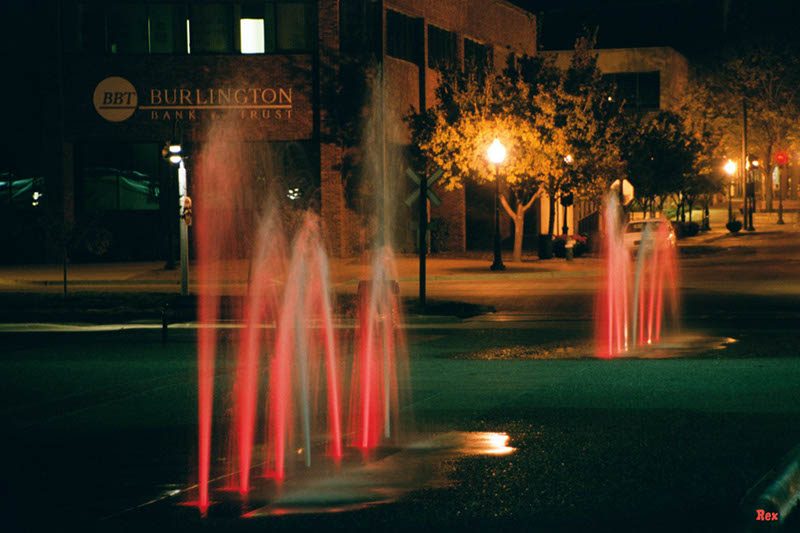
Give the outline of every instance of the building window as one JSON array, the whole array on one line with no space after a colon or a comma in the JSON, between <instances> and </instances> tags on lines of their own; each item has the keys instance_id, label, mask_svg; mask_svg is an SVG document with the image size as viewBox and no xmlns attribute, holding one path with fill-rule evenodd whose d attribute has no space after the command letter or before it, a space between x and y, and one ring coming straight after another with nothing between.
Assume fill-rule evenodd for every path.
<instances>
[{"instance_id":1,"label":"building window","mask_svg":"<svg viewBox=\"0 0 800 533\"><path fill-rule=\"evenodd\" d=\"M131 53L138 54L147 53L149 48L148 37L148 21L146 5L142 4L117 4L109 6L107 13L107 41L108 51L113 54L122 53Z\"/></svg>"},{"instance_id":2,"label":"building window","mask_svg":"<svg viewBox=\"0 0 800 533\"><path fill-rule=\"evenodd\" d=\"M10 173L0 173L0 212L13 208L16 210L35 209L43 206L45 198L45 183L43 177L25 178L17 177Z\"/></svg>"},{"instance_id":3,"label":"building window","mask_svg":"<svg viewBox=\"0 0 800 533\"><path fill-rule=\"evenodd\" d=\"M105 50L106 42L105 31L105 15L103 6L92 4L78 4L74 12L64 16L65 50L70 51L101 53Z\"/></svg>"},{"instance_id":4,"label":"building window","mask_svg":"<svg viewBox=\"0 0 800 533\"><path fill-rule=\"evenodd\" d=\"M300 3L276 3L276 49L287 51L294 50L308 50L310 47L310 4Z\"/></svg>"},{"instance_id":5,"label":"building window","mask_svg":"<svg viewBox=\"0 0 800 533\"><path fill-rule=\"evenodd\" d=\"M233 26L232 22L233 18L232 8L231 4L192 4L190 8L190 14L187 32L189 33L190 53L209 54L228 53L233 51Z\"/></svg>"},{"instance_id":6,"label":"building window","mask_svg":"<svg viewBox=\"0 0 800 533\"><path fill-rule=\"evenodd\" d=\"M380 51L378 46L380 38L380 12L378 3L368 0L340 0L339 9L339 33L340 51L348 55L359 57L377 55Z\"/></svg>"},{"instance_id":7,"label":"building window","mask_svg":"<svg viewBox=\"0 0 800 533\"><path fill-rule=\"evenodd\" d=\"M483 77L486 73L491 71L493 67L493 47L489 44L483 44L468 38L464 38L464 60L466 68L474 71L479 77Z\"/></svg>"},{"instance_id":8,"label":"building window","mask_svg":"<svg viewBox=\"0 0 800 533\"><path fill-rule=\"evenodd\" d=\"M132 210L158 210L160 193L158 171L160 152L159 146L155 144L101 144L99 145L85 146L80 171L82 198L81 207L87 211Z\"/></svg>"},{"instance_id":9,"label":"building window","mask_svg":"<svg viewBox=\"0 0 800 533\"><path fill-rule=\"evenodd\" d=\"M240 49L242 53L306 52L311 50L313 39L313 5L308 2L276 2L246 3L241 5L241 18L239 19Z\"/></svg>"},{"instance_id":10,"label":"building window","mask_svg":"<svg viewBox=\"0 0 800 533\"><path fill-rule=\"evenodd\" d=\"M280 1L266 0L260 2L252 1L240 3L152 3L136 2L120 3L104 6L99 3L80 3L75 5L75 9L65 12L63 25L65 50L69 52L105 52L115 54L158 54L163 53L224 54L238 52L249 54L284 52L293 53L310 51L314 42L314 4L308 0Z\"/></svg>"},{"instance_id":11,"label":"building window","mask_svg":"<svg viewBox=\"0 0 800 533\"><path fill-rule=\"evenodd\" d=\"M163 53L168 54L176 52L180 47L176 46L177 36L178 32L176 27L176 23L180 18L176 12L176 6L163 4L154 4L148 6L148 23L149 45L149 52L158 54Z\"/></svg>"},{"instance_id":12,"label":"building window","mask_svg":"<svg viewBox=\"0 0 800 533\"><path fill-rule=\"evenodd\" d=\"M242 54L265 53L265 11L262 6L244 5L242 7L240 23L240 49Z\"/></svg>"},{"instance_id":13,"label":"building window","mask_svg":"<svg viewBox=\"0 0 800 533\"><path fill-rule=\"evenodd\" d=\"M424 24L423 19L415 19L391 10L386 10L386 54L393 57L415 63L421 63L422 52L423 48L422 29Z\"/></svg>"},{"instance_id":14,"label":"building window","mask_svg":"<svg viewBox=\"0 0 800 533\"><path fill-rule=\"evenodd\" d=\"M620 73L605 74L603 78L616 86L616 92L617 98L624 100L626 108L638 111L643 111L656 110L660 108L660 74L657 70L650 72Z\"/></svg>"},{"instance_id":15,"label":"building window","mask_svg":"<svg viewBox=\"0 0 800 533\"><path fill-rule=\"evenodd\" d=\"M428 68L444 70L454 69L457 64L457 35L453 32L444 30L432 25L428 25Z\"/></svg>"}]
</instances>

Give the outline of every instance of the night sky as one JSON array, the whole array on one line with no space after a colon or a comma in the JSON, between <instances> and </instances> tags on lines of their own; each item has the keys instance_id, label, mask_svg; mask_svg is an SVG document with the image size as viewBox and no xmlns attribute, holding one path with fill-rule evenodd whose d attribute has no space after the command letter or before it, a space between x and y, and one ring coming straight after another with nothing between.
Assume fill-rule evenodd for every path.
<instances>
[{"instance_id":1,"label":"night sky","mask_svg":"<svg viewBox=\"0 0 800 533\"><path fill-rule=\"evenodd\" d=\"M527 0L511 0L516 4L539 15L539 48L548 50L572 48L576 36L585 27L598 28L598 48L649 46L673 46L693 61L711 60L720 52L735 48L745 43L765 41L800 43L800 1L794 0Z\"/></svg>"}]
</instances>

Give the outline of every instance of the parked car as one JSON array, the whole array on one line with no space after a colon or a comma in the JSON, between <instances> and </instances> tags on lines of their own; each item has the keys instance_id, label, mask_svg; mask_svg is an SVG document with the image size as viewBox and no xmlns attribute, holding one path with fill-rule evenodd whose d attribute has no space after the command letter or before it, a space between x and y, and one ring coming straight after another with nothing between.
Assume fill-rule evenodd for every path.
<instances>
[{"instance_id":1,"label":"parked car","mask_svg":"<svg viewBox=\"0 0 800 533\"><path fill-rule=\"evenodd\" d=\"M676 237L674 229L669 221L663 218L651 218L631 221L625 226L624 241L627 248L634 252L637 252L646 229L649 224L651 232L659 232L664 225L667 229L668 241L671 247L676 247Z\"/></svg>"}]
</instances>

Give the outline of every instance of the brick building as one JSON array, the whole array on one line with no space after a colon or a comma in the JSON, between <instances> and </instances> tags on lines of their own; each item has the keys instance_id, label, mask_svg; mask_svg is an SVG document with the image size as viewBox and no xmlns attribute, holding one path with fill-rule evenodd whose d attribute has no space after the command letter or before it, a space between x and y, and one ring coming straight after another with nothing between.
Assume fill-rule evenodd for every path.
<instances>
[{"instance_id":1,"label":"brick building","mask_svg":"<svg viewBox=\"0 0 800 533\"><path fill-rule=\"evenodd\" d=\"M245 144L254 178L267 176L277 190L296 191L321 211L331 251L335 254L351 253L359 220L347 205L343 170L343 148L326 119L336 104L335 87L325 81L347 55L359 52L359 47L376 45L377 57L383 58L384 86L388 146L408 144L408 133L401 119L411 109L431 105L438 77L437 64L462 65L467 61L499 70L509 53L536 54L535 17L503 0L382 0L245 0L129 2L42 0L10 9L8 20L18 20L17 37L34 30L31 14L38 13L44 43L9 60L18 84L12 90L27 97L26 112L10 110L8 123L25 131L26 138L10 139L0 153L0 197L9 199L2 221L6 228L28 224L41 209L73 224L92 217L108 236L106 260L161 258L173 253L176 228L174 168L162 159L161 150L167 140L181 140L188 151L197 150L210 123L223 117L237 122L238 137ZM443 206L433 209L432 216L448 220L448 248L463 251L467 240L467 194L463 189L441 193ZM39 249L24 253L26 261L53 259ZM387 181L406 180L397 165L387 172ZM29 202L30 187L43 189L43 201ZM22 247L12 232L6 232L4 247ZM401 211L402 198L393 197L393 210ZM410 226L397 230L410 234Z\"/></svg>"}]
</instances>

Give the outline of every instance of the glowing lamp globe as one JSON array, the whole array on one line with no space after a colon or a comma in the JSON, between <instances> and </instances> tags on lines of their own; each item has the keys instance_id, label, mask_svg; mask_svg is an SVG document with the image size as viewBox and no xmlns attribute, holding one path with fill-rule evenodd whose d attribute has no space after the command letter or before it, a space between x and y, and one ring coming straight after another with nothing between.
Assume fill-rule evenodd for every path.
<instances>
[{"instance_id":1,"label":"glowing lamp globe","mask_svg":"<svg viewBox=\"0 0 800 533\"><path fill-rule=\"evenodd\" d=\"M506 150L500 142L496 137L488 150L488 157L491 162L495 164L499 164L503 162L505 158L506 154Z\"/></svg>"},{"instance_id":2,"label":"glowing lamp globe","mask_svg":"<svg viewBox=\"0 0 800 533\"><path fill-rule=\"evenodd\" d=\"M730 160L727 160L729 161L725 164L724 169L727 174L732 175L736 172L736 163Z\"/></svg>"}]
</instances>

